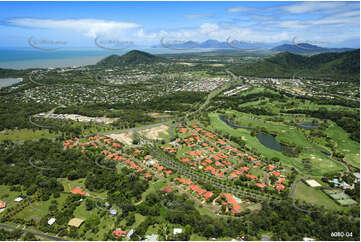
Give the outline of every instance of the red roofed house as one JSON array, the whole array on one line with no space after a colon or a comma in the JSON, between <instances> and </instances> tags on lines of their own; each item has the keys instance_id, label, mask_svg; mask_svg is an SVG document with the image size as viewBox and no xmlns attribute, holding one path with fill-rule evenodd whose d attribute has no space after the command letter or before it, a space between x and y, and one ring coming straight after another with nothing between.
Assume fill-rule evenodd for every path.
<instances>
[{"instance_id":1,"label":"red roofed house","mask_svg":"<svg viewBox=\"0 0 361 242\"><path fill-rule=\"evenodd\" d=\"M172 190L172 188L168 186L165 187L161 190L164 191L168 193L170 193Z\"/></svg>"},{"instance_id":2,"label":"red roofed house","mask_svg":"<svg viewBox=\"0 0 361 242\"><path fill-rule=\"evenodd\" d=\"M224 196L226 198L228 205L229 203L232 207L232 213L239 213L241 208L240 207L238 203L232 195L228 193L225 193Z\"/></svg>"},{"instance_id":3,"label":"red roofed house","mask_svg":"<svg viewBox=\"0 0 361 242\"><path fill-rule=\"evenodd\" d=\"M167 175L169 175L173 172L170 170L166 170L168 171L165 171L163 172Z\"/></svg>"},{"instance_id":4,"label":"red roofed house","mask_svg":"<svg viewBox=\"0 0 361 242\"><path fill-rule=\"evenodd\" d=\"M269 171L272 171L275 167L273 164L269 164Z\"/></svg>"},{"instance_id":5,"label":"red roofed house","mask_svg":"<svg viewBox=\"0 0 361 242\"><path fill-rule=\"evenodd\" d=\"M280 175L280 172L277 172L276 171L272 172L273 175L277 177L281 176Z\"/></svg>"},{"instance_id":6,"label":"red roofed house","mask_svg":"<svg viewBox=\"0 0 361 242\"><path fill-rule=\"evenodd\" d=\"M145 178L149 178L153 176L152 175L147 173L145 173L144 176Z\"/></svg>"},{"instance_id":7,"label":"red roofed house","mask_svg":"<svg viewBox=\"0 0 361 242\"><path fill-rule=\"evenodd\" d=\"M152 158L152 156L150 155L148 155L143 158L147 160Z\"/></svg>"},{"instance_id":8,"label":"red roofed house","mask_svg":"<svg viewBox=\"0 0 361 242\"><path fill-rule=\"evenodd\" d=\"M0 208L5 208L6 206L6 202L2 201L0 201Z\"/></svg>"},{"instance_id":9,"label":"red roofed house","mask_svg":"<svg viewBox=\"0 0 361 242\"><path fill-rule=\"evenodd\" d=\"M208 199L212 197L213 195L213 193L208 191L209 192L207 192L204 194L202 195L206 198L204 199Z\"/></svg>"},{"instance_id":10,"label":"red roofed house","mask_svg":"<svg viewBox=\"0 0 361 242\"><path fill-rule=\"evenodd\" d=\"M75 187L71 192L73 194L79 194L84 196L85 194L86 193L82 190L83 189L79 187Z\"/></svg>"},{"instance_id":11,"label":"red roofed house","mask_svg":"<svg viewBox=\"0 0 361 242\"><path fill-rule=\"evenodd\" d=\"M258 187L262 188L263 189L267 187L267 185L259 183L254 184Z\"/></svg>"},{"instance_id":12,"label":"red roofed house","mask_svg":"<svg viewBox=\"0 0 361 242\"><path fill-rule=\"evenodd\" d=\"M285 188L286 187L282 184L276 184L276 188L278 191L279 192L284 190Z\"/></svg>"},{"instance_id":13,"label":"red roofed house","mask_svg":"<svg viewBox=\"0 0 361 242\"><path fill-rule=\"evenodd\" d=\"M185 178L176 178L177 181L183 184L185 183Z\"/></svg>"},{"instance_id":14,"label":"red roofed house","mask_svg":"<svg viewBox=\"0 0 361 242\"><path fill-rule=\"evenodd\" d=\"M280 178L280 179L275 182L277 183L284 183L286 179L284 177Z\"/></svg>"},{"instance_id":15,"label":"red roofed house","mask_svg":"<svg viewBox=\"0 0 361 242\"><path fill-rule=\"evenodd\" d=\"M234 173L231 173L230 176L231 179L234 179L238 177L238 175Z\"/></svg>"},{"instance_id":16,"label":"red roofed house","mask_svg":"<svg viewBox=\"0 0 361 242\"><path fill-rule=\"evenodd\" d=\"M191 160L188 158L182 158L181 161L184 162L189 162Z\"/></svg>"},{"instance_id":17,"label":"red roofed house","mask_svg":"<svg viewBox=\"0 0 361 242\"><path fill-rule=\"evenodd\" d=\"M128 233L125 231L123 231L119 229L117 229L112 232L116 237L121 237L126 235Z\"/></svg>"},{"instance_id":18,"label":"red roofed house","mask_svg":"<svg viewBox=\"0 0 361 242\"><path fill-rule=\"evenodd\" d=\"M253 175L249 174L244 175L248 178L253 179L251 180L256 179L257 179L257 177Z\"/></svg>"},{"instance_id":19,"label":"red roofed house","mask_svg":"<svg viewBox=\"0 0 361 242\"><path fill-rule=\"evenodd\" d=\"M179 133L183 133L187 131L187 128L181 128L179 131Z\"/></svg>"}]
</instances>

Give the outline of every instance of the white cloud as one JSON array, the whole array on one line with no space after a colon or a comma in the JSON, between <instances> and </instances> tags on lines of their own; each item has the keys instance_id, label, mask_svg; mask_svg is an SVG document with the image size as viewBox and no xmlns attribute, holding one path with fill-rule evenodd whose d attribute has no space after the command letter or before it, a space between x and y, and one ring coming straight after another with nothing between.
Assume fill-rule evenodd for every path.
<instances>
[{"instance_id":1,"label":"white cloud","mask_svg":"<svg viewBox=\"0 0 361 242\"><path fill-rule=\"evenodd\" d=\"M228 8L227 11L231 13L237 12L250 11L256 10L256 9L243 6L239 6L239 7Z\"/></svg>"},{"instance_id":2,"label":"white cloud","mask_svg":"<svg viewBox=\"0 0 361 242\"><path fill-rule=\"evenodd\" d=\"M350 3L340 2L298 2L293 4L282 7L282 9L290 13L297 14L308 13L312 12L329 13L344 11L350 10L352 8L359 8L359 3L355 3L349 2Z\"/></svg>"},{"instance_id":3,"label":"white cloud","mask_svg":"<svg viewBox=\"0 0 361 242\"><path fill-rule=\"evenodd\" d=\"M107 34L117 35L121 34L125 31L140 27L141 25L135 23L127 22L109 21L105 20L91 19L65 19L61 20L51 19L22 18L13 18L8 21L9 24L21 27L40 28L58 30L67 30L79 32L86 35L86 36L94 38L99 35L103 35Z\"/></svg>"}]
</instances>

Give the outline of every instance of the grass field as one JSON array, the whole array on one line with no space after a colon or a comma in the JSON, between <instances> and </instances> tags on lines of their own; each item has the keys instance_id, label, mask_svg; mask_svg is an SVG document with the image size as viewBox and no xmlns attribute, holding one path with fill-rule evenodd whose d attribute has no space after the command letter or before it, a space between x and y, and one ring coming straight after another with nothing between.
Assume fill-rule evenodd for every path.
<instances>
[{"instance_id":1,"label":"grass field","mask_svg":"<svg viewBox=\"0 0 361 242\"><path fill-rule=\"evenodd\" d=\"M350 139L348 134L340 127L333 123L332 123L328 129L326 131L329 136L337 143L337 150L345 155L345 160L351 164L359 168L360 168L360 144Z\"/></svg>"},{"instance_id":2,"label":"grass field","mask_svg":"<svg viewBox=\"0 0 361 242\"><path fill-rule=\"evenodd\" d=\"M340 206L320 190L315 188L310 187L301 181L297 186L294 196L294 198L303 201L316 205L320 206L324 206L326 208L336 210L341 210L346 209Z\"/></svg>"},{"instance_id":3,"label":"grass field","mask_svg":"<svg viewBox=\"0 0 361 242\"><path fill-rule=\"evenodd\" d=\"M30 129L22 129L18 130L5 130L0 132L0 141L6 140L17 141L31 140L35 140L43 138L50 139L56 137L57 135L53 133L49 133L49 130L45 129L40 130L36 130L34 131Z\"/></svg>"}]
</instances>

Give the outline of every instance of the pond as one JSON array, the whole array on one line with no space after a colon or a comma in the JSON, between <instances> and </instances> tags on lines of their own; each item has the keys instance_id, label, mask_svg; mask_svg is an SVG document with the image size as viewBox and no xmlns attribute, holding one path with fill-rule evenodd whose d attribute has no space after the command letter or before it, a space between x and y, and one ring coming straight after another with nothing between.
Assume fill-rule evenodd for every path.
<instances>
[{"instance_id":1,"label":"pond","mask_svg":"<svg viewBox=\"0 0 361 242\"><path fill-rule=\"evenodd\" d=\"M301 123L303 124L298 124L299 127L306 128L306 129L309 128L318 128L319 126L319 125L311 123Z\"/></svg>"},{"instance_id":2,"label":"pond","mask_svg":"<svg viewBox=\"0 0 361 242\"><path fill-rule=\"evenodd\" d=\"M7 87L22 81L22 78L0 78L0 89L4 87Z\"/></svg>"},{"instance_id":3,"label":"pond","mask_svg":"<svg viewBox=\"0 0 361 242\"><path fill-rule=\"evenodd\" d=\"M282 145L277 141L273 135L265 133L258 133L256 136L260 143L264 146L270 149L280 152L282 151Z\"/></svg>"},{"instance_id":4,"label":"pond","mask_svg":"<svg viewBox=\"0 0 361 242\"><path fill-rule=\"evenodd\" d=\"M227 124L229 126L236 129L239 128L251 130L253 128L246 126L242 126L236 125L230 122L227 118L228 117L222 116L220 116L220 120L221 120Z\"/></svg>"},{"instance_id":5,"label":"pond","mask_svg":"<svg viewBox=\"0 0 361 242\"><path fill-rule=\"evenodd\" d=\"M276 137L272 135L267 133L258 133L256 136L260 143L264 146L270 149L280 152L288 150L288 147L279 143L275 138ZM242 126L236 125L232 123L224 116L220 116L220 119L232 128L236 129L239 128L251 130L253 128L246 126Z\"/></svg>"}]
</instances>

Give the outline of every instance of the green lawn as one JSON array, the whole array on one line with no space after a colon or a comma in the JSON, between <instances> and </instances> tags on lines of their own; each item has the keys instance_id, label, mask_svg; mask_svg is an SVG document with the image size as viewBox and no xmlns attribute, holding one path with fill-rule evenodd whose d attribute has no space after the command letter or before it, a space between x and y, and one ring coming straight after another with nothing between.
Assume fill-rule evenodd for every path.
<instances>
[{"instance_id":1,"label":"green lawn","mask_svg":"<svg viewBox=\"0 0 361 242\"><path fill-rule=\"evenodd\" d=\"M335 210L346 209L340 206L320 190L309 186L302 182L299 182L297 186L294 196L294 198L303 201L316 205L320 206L324 206L326 208Z\"/></svg>"},{"instance_id":2,"label":"green lawn","mask_svg":"<svg viewBox=\"0 0 361 242\"><path fill-rule=\"evenodd\" d=\"M59 198L55 198L51 197L49 200L45 201L39 201L35 202L27 207L17 214L16 214L15 218L22 218L26 220L30 218L31 217L36 217L40 219L49 213L49 207L51 204L52 199L57 201L59 206L61 206L64 202L68 194L62 193L61 193Z\"/></svg>"},{"instance_id":3,"label":"green lawn","mask_svg":"<svg viewBox=\"0 0 361 242\"><path fill-rule=\"evenodd\" d=\"M360 168L360 144L350 139L348 133L334 123L332 123L328 129L326 131L329 136L337 143L337 150L345 155L345 160L355 166L359 168Z\"/></svg>"},{"instance_id":4,"label":"green lawn","mask_svg":"<svg viewBox=\"0 0 361 242\"><path fill-rule=\"evenodd\" d=\"M36 130L34 131L30 129L21 129L19 130L9 130L1 131L0 134L0 141L7 140L16 141L33 140L42 139L40 138L50 139L58 136L53 133L49 133L49 130L45 129L40 130Z\"/></svg>"}]
</instances>

